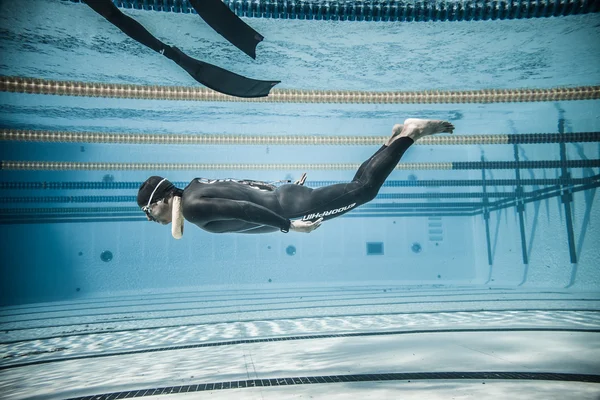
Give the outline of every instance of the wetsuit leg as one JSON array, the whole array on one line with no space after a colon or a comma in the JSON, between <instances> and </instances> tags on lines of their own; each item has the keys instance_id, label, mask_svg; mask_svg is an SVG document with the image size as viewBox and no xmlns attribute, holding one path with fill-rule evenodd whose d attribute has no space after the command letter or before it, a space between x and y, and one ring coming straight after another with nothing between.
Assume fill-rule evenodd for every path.
<instances>
[{"instance_id":1,"label":"wetsuit leg","mask_svg":"<svg viewBox=\"0 0 600 400\"><path fill-rule=\"evenodd\" d=\"M91 8L133 39L157 52L166 51L169 47L155 37L139 23L130 17L124 14L115 6L111 0L82 0Z\"/></svg>"},{"instance_id":2,"label":"wetsuit leg","mask_svg":"<svg viewBox=\"0 0 600 400\"><path fill-rule=\"evenodd\" d=\"M256 46L265 38L244 22L225 4L220 0L188 0L196 11L207 24L231 43L252 58L256 59Z\"/></svg>"},{"instance_id":3,"label":"wetsuit leg","mask_svg":"<svg viewBox=\"0 0 600 400\"><path fill-rule=\"evenodd\" d=\"M122 31L131 38L174 61L188 73L198 82L216 91L233 96L250 98L268 96L270 90L280 81L265 81L248 78L211 64L193 58L188 56L177 48L168 46L155 37L138 22L122 13L110 0L84 0L86 4Z\"/></svg>"},{"instance_id":4,"label":"wetsuit leg","mask_svg":"<svg viewBox=\"0 0 600 400\"><path fill-rule=\"evenodd\" d=\"M360 166L352 181L348 183L337 184L315 189L297 185L285 185L278 188L277 193L285 218L296 218L301 217L306 220L315 220L321 217L325 220L341 215L353 209L374 199L387 178L397 165L405 151L414 143L412 139L407 137L403 137L396 140L389 146L384 146Z\"/></svg>"}]
</instances>

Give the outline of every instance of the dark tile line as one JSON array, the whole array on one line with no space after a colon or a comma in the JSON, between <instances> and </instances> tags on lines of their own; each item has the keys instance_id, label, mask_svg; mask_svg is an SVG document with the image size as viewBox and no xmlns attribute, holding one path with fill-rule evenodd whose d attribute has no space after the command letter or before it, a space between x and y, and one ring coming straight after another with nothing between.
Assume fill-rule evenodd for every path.
<instances>
[{"instance_id":1,"label":"dark tile line","mask_svg":"<svg viewBox=\"0 0 600 400\"><path fill-rule=\"evenodd\" d=\"M517 312L590 312L594 313L600 312L600 309L551 308L545 309L517 309L513 308L507 309L488 309L479 308L475 309L470 309L427 311L384 312L355 313L322 315L306 315L291 317L285 317L239 319L216 321L208 321L191 323L141 327L122 329L107 328L101 331L95 331L77 332L38 337L27 339L4 341L0 340L0 345L11 344L78 336L86 336L100 334L141 331L142 330L146 331L154 329L177 328L213 324L245 323L256 322L279 321L289 321L301 319L312 319L353 317L399 315L410 315L421 314L425 315L438 314L482 313Z\"/></svg>"},{"instance_id":2,"label":"dark tile line","mask_svg":"<svg viewBox=\"0 0 600 400\"><path fill-rule=\"evenodd\" d=\"M337 338L345 338L375 336L405 335L410 334L443 333L497 332L569 332L600 333L600 329L556 328L475 328L471 329L467 328L465 329L430 329L412 330L369 332L343 333L339 334L325 334L305 335L237 340L204 343L176 346L169 346L150 349L113 352L75 356L60 357L21 363L17 363L6 365L0 365L0 370L67 361L90 359L119 356L125 356L139 354L194 349L210 347L218 347L234 345L273 342L307 340Z\"/></svg>"},{"instance_id":3,"label":"dark tile line","mask_svg":"<svg viewBox=\"0 0 600 400\"><path fill-rule=\"evenodd\" d=\"M12 332L33 330L38 329L61 328L82 324L91 325L108 324L118 322L134 322L160 320L171 320L181 318L185 318L204 317L217 315L262 312L283 312L317 308L324 309L344 307L362 307L385 306L395 306L417 304L451 304L473 303L473 300L450 300L446 301L434 300L429 301L410 301L378 302L357 304L315 305L309 305L290 307L273 308L269 307L265 308L243 310L237 309L229 311L221 310L227 308L250 307L242 305L236 305L212 307L200 307L192 310L214 310L213 312L195 313L183 315L164 315L153 317L147 317L126 319L122 317L117 322L113 319L85 322L64 323L49 325L38 325L26 327L19 327L7 329L4 323L0 323L0 330L7 330ZM595 303L600 302L600 298L589 299L581 298L570 299L560 298L514 298L512 299L484 299L478 301L481 303L495 303L518 302L526 301L533 302L551 302L556 301L579 302L586 302ZM296 301L282 304L315 303L314 301ZM257 306L267 306L275 303L267 302L262 304L254 304ZM164 310L160 312L168 313L175 310ZM117 313L105 314L108 315L119 315ZM70 318L76 318L80 316L74 316Z\"/></svg>"},{"instance_id":4,"label":"dark tile line","mask_svg":"<svg viewBox=\"0 0 600 400\"><path fill-rule=\"evenodd\" d=\"M429 288L420 292L414 288L408 288L401 286L382 286L375 287L361 287L360 290L346 289L342 287L335 287L325 290L314 290L306 288L306 290L282 291L274 291L280 289L234 290L230 292L241 292L240 295L248 296L269 294L267 295L281 294L290 295L308 293L325 293L337 295L368 292L380 292L385 289L391 292L413 292L417 295L423 295L428 296L441 290L446 290L450 293L458 293L466 291L473 292L484 292L489 293L489 287L479 289L475 288L465 288L461 290L457 288L443 289L445 288ZM198 297L198 291L194 292L186 292L162 293L154 295L134 295L110 297L99 297L92 300L75 302L65 301L70 303L64 306L95 304L99 302L105 304L124 301L141 301L163 299L170 300L174 297L178 299L183 296L194 296L190 298L205 299L207 293L217 292L217 294L211 295L208 299L231 296L231 294L225 294L221 291L202 291L202 295ZM52 307L59 307L62 305L52 304L37 304L39 305L17 306L10 306L0 307L0 316L6 316L24 314L26 313L6 314L2 314L7 311L37 309L42 309ZM526 291L507 288L498 288L497 290L507 291L506 293L493 291L494 294L519 293L525 294L538 293L571 294L581 294L585 292L554 291L550 292ZM243 300L246 298L234 298L230 300Z\"/></svg>"},{"instance_id":5,"label":"dark tile line","mask_svg":"<svg viewBox=\"0 0 600 400\"><path fill-rule=\"evenodd\" d=\"M99 394L91 396L85 396L68 399L69 400L107 400L171 394L258 387L303 385L308 384L341 383L356 382L397 381L429 380L525 380L600 383L600 375L586 374L556 373L538 372L468 372L433 372L360 374L273 378L232 381L165 387Z\"/></svg>"},{"instance_id":6,"label":"dark tile line","mask_svg":"<svg viewBox=\"0 0 600 400\"><path fill-rule=\"evenodd\" d=\"M226 304L207 307L192 307L161 309L137 310L117 312L103 312L87 314L83 314L59 316L45 315L46 314L63 312L78 311L78 312L96 309L109 309L113 310L117 308L136 307L169 305L197 303L229 302L242 301L256 301L256 303L250 303L242 305L282 305L287 304L317 302L324 300L329 302L354 300L399 299L412 299L420 297L428 298L459 297L471 296L476 297L490 295L489 291L481 293L466 293L450 294L428 295L403 295L399 291L391 292L364 293L357 296L356 294L351 297L333 297L326 295L312 296L299 296L252 298L229 300L210 300L178 301L166 303L103 306L65 310L50 311L27 313L28 314L43 314L44 316L33 318L3 321L2 318L27 314L4 315L0 315L0 331L3 323L16 323L49 320L55 321L60 319L69 318L94 317L110 315L110 316L128 314L134 313L138 314L164 312L191 311L206 309L216 309L226 307L237 307L241 304ZM539 295L535 292L525 293L512 293L498 292L493 295ZM499 301L497 300L509 301L509 298L501 299L477 299L473 301ZM260 301L278 299L287 301L261 303ZM591 298L590 301L600 301L600 298ZM567 296L563 300L568 301L572 299ZM574 300L581 301L586 299L575 299ZM131 321L136 321L140 319L131 319Z\"/></svg>"},{"instance_id":7,"label":"dark tile line","mask_svg":"<svg viewBox=\"0 0 600 400\"><path fill-rule=\"evenodd\" d=\"M221 290L201 290L202 295L210 294L210 297L225 297L235 295L244 295L263 294L266 292L270 294L311 293L324 293L366 292L393 287L395 286L381 286L381 289L372 287L360 287L359 290L346 289L342 287L335 287L319 289L307 288L289 291L279 288L267 289L269 288L229 290L225 293ZM134 300L135 301L141 301L161 298L162 299L180 298L182 296L198 296L200 290L195 291L175 292L150 294L141 294L129 295L98 297L88 300L82 300L75 302L67 300L57 301L53 303L67 302L71 305L78 305L93 304L99 302L105 303ZM27 305L9 305L2 308L5 310L18 310L44 308L57 306L57 304L39 304L35 303ZM429 289L434 292L437 289ZM399 285L394 287L400 289ZM478 289L482 291L487 289ZM504 290L509 290L505 287Z\"/></svg>"}]
</instances>

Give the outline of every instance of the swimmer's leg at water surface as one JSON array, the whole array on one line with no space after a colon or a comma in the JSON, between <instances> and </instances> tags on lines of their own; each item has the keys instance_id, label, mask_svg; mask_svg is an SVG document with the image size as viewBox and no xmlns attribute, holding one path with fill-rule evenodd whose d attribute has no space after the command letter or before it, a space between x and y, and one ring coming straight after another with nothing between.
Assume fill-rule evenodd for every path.
<instances>
[{"instance_id":1,"label":"swimmer's leg at water surface","mask_svg":"<svg viewBox=\"0 0 600 400\"><path fill-rule=\"evenodd\" d=\"M191 58L177 48L165 44L154 36L137 21L121 12L110 0L82 0L92 9L133 39L172 60L186 71L198 82L216 91L229 95L239 97L267 97L270 91L279 81L269 81L257 80L245 77L208 63Z\"/></svg>"},{"instance_id":2,"label":"swimmer's leg at water surface","mask_svg":"<svg viewBox=\"0 0 600 400\"><path fill-rule=\"evenodd\" d=\"M218 33L235 46L246 54L254 59L256 58L256 46L265 38L244 22L221 0L188 0L200 17Z\"/></svg>"},{"instance_id":3,"label":"swimmer's leg at water surface","mask_svg":"<svg viewBox=\"0 0 600 400\"><path fill-rule=\"evenodd\" d=\"M351 182L347 183L337 184L315 189L297 185L284 185L277 189L278 199L286 218L301 218L293 223L318 223L345 214L353 209L374 199L387 178L397 165L406 150L416 141L425 136L441 133L452 133L455 127L449 122L438 120L408 119L402 124L398 124L393 127L391 136L382 147L360 166Z\"/></svg>"}]
</instances>

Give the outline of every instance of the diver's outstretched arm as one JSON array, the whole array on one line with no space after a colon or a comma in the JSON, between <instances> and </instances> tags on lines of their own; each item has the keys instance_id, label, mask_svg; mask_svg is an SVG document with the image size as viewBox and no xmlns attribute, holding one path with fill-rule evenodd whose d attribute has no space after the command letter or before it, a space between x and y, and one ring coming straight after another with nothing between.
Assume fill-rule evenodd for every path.
<instances>
[{"instance_id":1,"label":"diver's outstretched arm","mask_svg":"<svg viewBox=\"0 0 600 400\"><path fill-rule=\"evenodd\" d=\"M126 34L131 38L174 61L200 83L216 91L229 95L239 97L267 97L270 91L280 81L265 81L248 78L234 73L214 65L197 60L188 56L177 48L168 46L155 37L138 22L122 13L110 0L83 0L86 4Z\"/></svg>"}]
</instances>

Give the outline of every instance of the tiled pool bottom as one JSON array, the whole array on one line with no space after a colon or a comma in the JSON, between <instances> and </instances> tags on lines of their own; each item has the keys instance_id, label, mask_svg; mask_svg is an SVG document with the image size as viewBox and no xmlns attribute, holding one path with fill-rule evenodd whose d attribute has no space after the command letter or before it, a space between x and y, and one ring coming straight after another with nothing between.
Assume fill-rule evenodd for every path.
<instances>
[{"instance_id":1,"label":"tiled pool bottom","mask_svg":"<svg viewBox=\"0 0 600 400\"><path fill-rule=\"evenodd\" d=\"M252 290L229 292L147 295L6 308L1 311L3 332L1 348L0 383L4 398L38 397L62 398L120 392L148 396L153 388L184 387L222 382L243 382L264 379L303 377L446 372L532 372L564 374L595 374L600 371L598 294L563 291L490 290L486 288L446 288L355 287L339 288ZM253 398L264 396L249 389L227 389L231 396L240 397L239 390ZM365 389L366 382L346 383L337 391ZM600 384L571 383L593 388L590 393L600 394ZM384 384L371 382L378 388L397 385L393 379ZM295 395L290 388L280 389L279 396ZM205 390L194 395L208 395ZM325 392L336 391L330 387Z\"/></svg>"},{"instance_id":2,"label":"tiled pool bottom","mask_svg":"<svg viewBox=\"0 0 600 400\"><path fill-rule=\"evenodd\" d=\"M537 385L543 387L558 376L559 382L572 384L563 398L588 398L587 394L600 395L600 377L594 374L600 367L600 338L597 332L452 332L341 338L328 338L304 341L249 343L218 347L178 349L157 353L142 353L89 359L71 360L3 370L3 398L72 398L115 393L150 395L174 391L186 387L187 394L177 393L168 396L207 395L220 391L229 392L222 394L244 398L264 398L274 386L269 381L295 378L289 386L310 385L326 392L345 392L350 396L354 388L353 377L366 374L370 382L380 384L386 375L403 374L389 384L444 381L458 382L486 384L498 381L531 381L545 379ZM235 381L239 387L257 385L258 379L263 384L261 393L223 388L225 382L230 388ZM322 377L323 383L306 378ZM595 382L593 387L581 384ZM293 389L288 388L288 394L294 394ZM591 375L583 379L577 375Z\"/></svg>"},{"instance_id":3,"label":"tiled pool bottom","mask_svg":"<svg viewBox=\"0 0 600 400\"><path fill-rule=\"evenodd\" d=\"M237 389L220 389L208 388L201 391L175 392L165 392L160 388L130 392L117 392L93 398L98 400L109 399L153 396L152 399L179 399L244 400L326 399L330 400L365 399L439 400L458 399L506 399L509 395L511 400L529 400L533 399L548 400L580 399L598 400L598 384L577 382L480 380L424 380L403 381L399 380L386 381L350 382L331 384L307 384L264 387L265 386ZM185 390L189 389L185 386L181 386ZM316 377L327 379L328 377Z\"/></svg>"}]
</instances>

